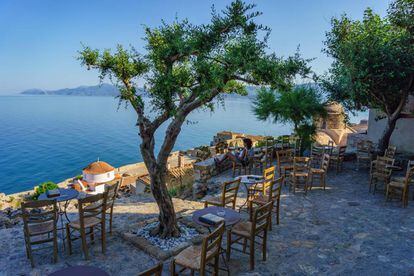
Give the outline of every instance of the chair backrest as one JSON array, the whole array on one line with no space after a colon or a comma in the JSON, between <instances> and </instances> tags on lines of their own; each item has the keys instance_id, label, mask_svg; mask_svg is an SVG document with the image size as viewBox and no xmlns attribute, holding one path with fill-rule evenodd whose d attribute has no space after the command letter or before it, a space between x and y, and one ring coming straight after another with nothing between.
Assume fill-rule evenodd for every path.
<instances>
[{"instance_id":1,"label":"chair backrest","mask_svg":"<svg viewBox=\"0 0 414 276\"><path fill-rule=\"evenodd\" d=\"M58 218L58 209L56 200L36 200L38 201L23 202L21 205L22 217L24 225L24 231L26 235L30 236L34 236L34 234L29 232L29 227L33 225L49 225L53 224L53 227L48 227L49 231L47 232L52 232L52 231L56 232L56 225Z\"/></svg>"},{"instance_id":2,"label":"chair backrest","mask_svg":"<svg viewBox=\"0 0 414 276\"><path fill-rule=\"evenodd\" d=\"M272 166L264 170L263 174L263 178L266 180L274 180L275 176L275 166Z\"/></svg>"},{"instance_id":3,"label":"chair backrest","mask_svg":"<svg viewBox=\"0 0 414 276\"><path fill-rule=\"evenodd\" d=\"M106 209L113 208L118 192L120 183L120 181L117 181L116 183L112 185L106 186L105 190L107 194Z\"/></svg>"},{"instance_id":4,"label":"chair backrest","mask_svg":"<svg viewBox=\"0 0 414 276\"><path fill-rule=\"evenodd\" d=\"M284 181L284 177L282 176L275 180L265 181L263 185L263 195L269 199L266 201L275 201L279 199L280 199L282 185Z\"/></svg>"},{"instance_id":5,"label":"chair backrest","mask_svg":"<svg viewBox=\"0 0 414 276\"><path fill-rule=\"evenodd\" d=\"M387 157L381 156L377 156L376 162L375 165L373 172L375 172L377 175L390 176L392 172L392 170L391 168L387 168L387 166L393 166L395 161L395 159L392 159Z\"/></svg>"},{"instance_id":6,"label":"chair backrest","mask_svg":"<svg viewBox=\"0 0 414 276\"><path fill-rule=\"evenodd\" d=\"M255 235L261 231L267 229L270 222L271 215L271 211L273 207L273 201L271 201L255 209L253 215L251 230L252 235Z\"/></svg>"},{"instance_id":7,"label":"chair backrest","mask_svg":"<svg viewBox=\"0 0 414 276\"><path fill-rule=\"evenodd\" d=\"M338 160L342 161L345 155L346 150L347 146L340 146L338 149L337 154Z\"/></svg>"},{"instance_id":8,"label":"chair backrest","mask_svg":"<svg viewBox=\"0 0 414 276\"><path fill-rule=\"evenodd\" d=\"M283 135L282 138L282 144L284 149L290 149L291 147L291 135Z\"/></svg>"},{"instance_id":9,"label":"chair backrest","mask_svg":"<svg viewBox=\"0 0 414 276\"><path fill-rule=\"evenodd\" d=\"M361 141L357 143L357 153L371 153L373 145L373 143L371 141L367 140L361 140Z\"/></svg>"},{"instance_id":10,"label":"chair backrest","mask_svg":"<svg viewBox=\"0 0 414 276\"><path fill-rule=\"evenodd\" d=\"M290 149L286 150L280 150L276 152L277 156L277 160L278 166L279 168L281 164L286 163L292 163L293 161L294 155L294 151Z\"/></svg>"},{"instance_id":11,"label":"chair backrest","mask_svg":"<svg viewBox=\"0 0 414 276\"><path fill-rule=\"evenodd\" d=\"M321 166L320 168L326 172L328 170L330 158L330 154L326 153L324 155L323 153Z\"/></svg>"},{"instance_id":12,"label":"chair backrest","mask_svg":"<svg viewBox=\"0 0 414 276\"><path fill-rule=\"evenodd\" d=\"M230 181L225 182L223 183L221 200L222 200L222 204L224 207L231 203L231 209L235 209L236 202L238 190L239 190L240 182L240 178L238 178L238 179Z\"/></svg>"},{"instance_id":13,"label":"chair backrest","mask_svg":"<svg viewBox=\"0 0 414 276\"><path fill-rule=\"evenodd\" d=\"M296 172L306 172L309 170L310 164L310 160L312 160L308 157L296 157L294 158L293 167L293 171Z\"/></svg>"},{"instance_id":14,"label":"chair backrest","mask_svg":"<svg viewBox=\"0 0 414 276\"><path fill-rule=\"evenodd\" d=\"M139 273L138 276L160 276L162 275L163 263L161 262L156 265L156 266L149 268L149 269Z\"/></svg>"},{"instance_id":15,"label":"chair backrest","mask_svg":"<svg viewBox=\"0 0 414 276\"><path fill-rule=\"evenodd\" d=\"M385 152L384 157L392 158L392 160L395 156L396 152L396 146L388 146L388 147Z\"/></svg>"},{"instance_id":16,"label":"chair backrest","mask_svg":"<svg viewBox=\"0 0 414 276\"><path fill-rule=\"evenodd\" d=\"M225 226L222 222L213 232L203 239L202 243L201 254L200 267L203 272L206 266L209 261L220 253L220 251L222 239L223 234L225 230Z\"/></svg>"},{"instance_id":17,"label":"chair backrest","mask_svg":"<svg viewBox=\"0 0 414 276\"><path fill-rule=\"evenodd\" d=\"M107 196L107 192L106 192L99 194L90 196L80 199L78 199L78 203L79 219L81 228L84 228L85 223L85 219L89 218L94 217L100 218L104 223L105 219L105 216Z\"/></svg>"}]
</instances>

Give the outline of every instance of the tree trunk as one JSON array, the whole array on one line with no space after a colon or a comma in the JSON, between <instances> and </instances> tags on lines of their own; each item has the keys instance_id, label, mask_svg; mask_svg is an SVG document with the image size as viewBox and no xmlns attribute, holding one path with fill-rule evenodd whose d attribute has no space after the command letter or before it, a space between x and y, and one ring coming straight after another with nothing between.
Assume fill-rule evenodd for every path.
<instances>
[{"instance_id":1,"label":"tree trunk","mask_svg":"<svg viewBox=\"0 0 414 276\"><path fill-rule=\"evenodd\" d=\"M388 116L387 120L387 124L381 137L378 143L378 150L380 155L383 155L388 147L389 145L390 139L395 128L398 117L394 118L389 118Z\"/></svg>"},{"instance_id":2,"label":"tree trunk","mask_svg":"<svg viewBox=\"0 0 414 276\"><path fill-rule=\"evenodd\" d=\"M165 180L166 173L164 168L160 168L151 173L150 172L151 184L151 190L159 208L159 226L157 229L153 229L152 234L157 235L162 238L177 237L180 235L179 229L173 204L172 199L168 192Z\"/></svg>"}]
</instances>

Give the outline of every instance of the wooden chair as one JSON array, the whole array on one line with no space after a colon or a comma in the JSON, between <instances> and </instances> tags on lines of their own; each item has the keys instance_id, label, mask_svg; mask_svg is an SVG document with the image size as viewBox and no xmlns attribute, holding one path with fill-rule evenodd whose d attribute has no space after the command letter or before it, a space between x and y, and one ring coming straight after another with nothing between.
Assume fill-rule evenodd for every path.
<instances>
[{"instance_id":1,"label":"wooden chair","mask_svg":"<svg viewBox=\"0 0 414 276\"><path fill-rule=\"evenodd\" d=\"M384 184L384 188L387 188L386 187L390 181L391 176L392 172L392 169L386 167L394 165L395 159L391 159L386 157L377 156L376 162L371 165L370 174L370 178L369 191L370 193L373 185L373 194L375 194L377 187L378 182L383 182Z\"/></svg>"},{"instance_id":2,"label":"wooden chair","mask_svg":"<svg viewBox=\"0 0 414 276\"><path fill-rule=\"evenodd\" d=\"M407 165L406 172L407 172L412 168L414 167L414 160L408 160ZM405 176L399 176L395 177L392 177L391 181L403 182L405 178ZM414 185L414 179L412 179L409 184L410 185Z\"/></svg>"},{"instance_id":3,"label":"wooden chair","mask_svg":"<svg viewBox=\"0 0 414 276\"><path fill-rule=\"evenodd\" d=\"M293 150L280 150L276 152L277 160L277 166L279 174L279 176L284 176L285 181L293 168L293 164L294 152Z\"/></svg>"},{"instance_id":4,"label":"wooden chair","mask_svg":"<svg viewBox=\"0 0 414 276\"><path fill-rule=\"evenodd\" d=\"M264 170L263 175L263 181L258 182L255 184L249 187L247 193L248 193L247 198L248 198L256 193L259 193L263 191L263 184L268 181L273 181L275 178L275 166L272 166Z\"/></svg>"},{"instance_id":5,"label":"wooden chair","mask_svg":"<svg viewBox=\"0 0 414 276\"><path fill-rule=\"evenodd\" d=\"M106 208L105 215L109 215L109 233L112 234L113 215L113 211L115 200L116 200L120 184L120 183L118 180L115 184L108 186L106 186L105 190L107 194Z\"/></svg>"},{"instance_id":6,"label":"wooden chair","mask_svg":"<svg viewBox=\"0 0 414 276\"><path fill-rule=\"evenodd\" d=\"M310 180L310 184L309 189L311 190L313 186L314 176L318 177L320 182L320 186L325 190L326 186L326 175L328 170L330 158L330 155L327 153L325 153L322 158L322 162L320 166L320 168L310 168L310 174L309 176Z\"/></svg>"},{"instance_id":7,"label":"wooden chair","mask_svg":"<svg viewBox=\"0 0 414 276\"><path fill-rule=\"evenodd\" d=\"M323 155L325 154L325 150L324 146L318 145L315 143L313 143L311 147L311 153L310 158L311 156L311 162L312 166L319 167L321 164Z\"/></svg>"},{"instance_id":8,"label":"wooden chair","mask_svg":"<svg viewBox=\"0 0 414 276\"><path fill-rule=\"evenodd\" d=\"M371 141L365 140L361 140L357 145L357 153L356 151L357 159L357 169L359 169L361 164L362 163L366 163L368 168L370 166L372 159L372 152L373 144Z\"/></svg>"},{"instance_id":9,"label":"wooden chair","mask_svg":"<svg viewBox=\"0 0 414 276\"><path fill-rule=\"evenodd\" d=\"M239 250L231 246L234 244L241 244L239 240L243 240L243 253L247 253L246 252L247 241L249 241L250 269L253 270L255 265L255 244L260 242L255 240L260 237L262 240L262 257L264 262L266 259L266 251L267 235L269 227L271 217L271 213L273 202L269 202L264 205L257 208L254 212L252 221L246 221L240 222L233 226L231 229L227 230L227 251L226 249L227 260L230 260L231 250ZM233 235L237 237L233 240Z\"/></svg>"},{"instance_id":10,"label":"wooden chair","mask_svg":"<svg viewBox=\"0 0 414 276\"><path fill-rule=\"evenodd\" d=\"M249 156L248 159L249 159L248 164L249 174L251 174L253 172L257 172L257 169L261 174L266 166L266 159L264 155L263 153L263 155L253 156Z\"/></svg>"},{"instance_id":11,"label":"wooden chair","mask_svg":"<svg viewBox=\"0 0 414 276\"><path fill-rule=\"evenodd\" d=\"M392 196L396 195L399 196L402 202L402 206L405 208L408 204L408 199L410 182L414 179L414 166L412 167L407 169L406 175L403 181L392 181L387 185L386 196L387 202Z\"/></svg>"},{"instance_id":12,"label":"wooden chair","mask_svg":"<svg viewBox=\"0 0 414 276\"><path fill-rule=\"evenodd\" d=\"M244 174L246 175L249 168L249 160L243 162L237 161L232 161L232 175L234 179L236 172L237 169L239 175L241 174L242 170L244 170Z\"/></svg>"},{"instance_id":13,"label":"wooden chair","mask_svg":"<svg viewBox=\"0 0 414 276\"><path fill-rule=\"evenodd\" d=\"M161 262L156 265L144 271L139 273L138 276L161 276L162 274L163 267L163 263Z\"/></svg>"},{"instance_id":14,"label":"wooden chair","mask_svg":"<svg viewBox=\"0 0 414 276\"><path fill-rule=\"evenodd\" d=\"M289 176L289 182L290 186L289 189L293 189L293 193L295 193L296 189L296 188L300 182L303 182L305 194L307 194L308 185L308 181L310 165L310 160L312 160L308 157L295 157L294 160L293 167L292 171Z\"/></svg>"},{"instance_id":15,"label":"wooden chair","mask_svg":"<svg viewBox=\"0 0 414 276\"><path fill-rule=\"evenodd\" d=\"M94 240L94 229L100 226L101 234L101 244L102 252L105 253L106 249L105 224L107 193L104 193L86 197L82 199L78 199L78 207L79 219L66 224L66 228L67 238L68 242L69 254L72 254L72 241L76 239L80 238L82 242L82 246L85 258L87 261L89 258L88 249L87 245L86 236L90 234L91 240ZM80 236L72 238L72 233L76 231L80 232ZM87 232L88 228L90 230Z\"/></svg>"},{"instance_id":16,"label":"wooden chair","mask_svg":"<svg viewBox=\"0 0 414 276\"><path fill-rule=\"evenodd\" d=\"M209 199L208 199L204 202L204 206L207 207L210 205L225 207L229 207L227 206L230 205L230 208L235 209L236 201L238 192L240 185L240 179L235 179L237 180L228 181L223 183L222 188L222 193L220 197L213 197Z\"/></svg>"},{"instance_id":17,"label":"wooden chair","mask_svg":"<svg viewBox=\"0 0 414 276\"><path fill-rule=\"evenodd\" d=\"M32 246L40 244L49 243L53 243L53 259L56 264L58 255L57 232L58 209L56 200L40 200L27 202L21 204L22 217L24 226L23 227L26 251L27 256L30 260L32 268L34 266L33 251L45 248L41 248L33 249Z\"/></svg>"},{"instance_id":18,"label":"wooden chair","mask_svg":"<svg viewBox=\"0 0 414 276\"><path fill-rule=\"evenodd\" d=\"M336 168L336 173L338 173L340 171L342 171L342 167L346 150L347 147L345 146L340 146L335 152L334 150L330 158L330 167L332 167Z\"/></svg>"},{"instance_id":19,"label":"wooden chair","mask_svg":"<svg viewBox=\"0 0 414 276\"><path fill-rule=\"evenodd\" d=\"M390 145L386 150L384 156L389 158L394 159L396 152L397 149L396 146L394 146Z\"/></svg>"},{"instance_id":20,"label":"wooden chair","mask_svg":"<svg viewBox=\"0 0 414 276\"><path fill-rule=\"evenodd\" d=\"M203 239L201 246L199 245L193 245L185 249L178 254L171 262L171 275L178 275L176 272L176 267L177 265L183 268L177 272L180 273L188 269L191 271L191 275L194 275L194 271L198 271L201 276L205 276L207 271L206 269L207 265L213 261L214 261L214 275L218 275L219 263L220 252L221 248L222 236L224 232L225 228L224 223L221 223L213 232Z\"/></svg>"},{"instance_id":21,"label":"wooden chair","mask_svg":"<svg viewBox=\"0 0 414 276\"><path fill-rule=\"evenodd\" d=\"M269 180L265 181L263 187L262 191L255 194L248 199L248 206L250 213L250 220L254 219L253 218L253 213L254 209L258 206L262 206L269 202L273 202L272 210L276 215L276 219L277 225L279 225L280 219L280 203L281 189L283 182L283 176L275 180ZM272 217L270 220L269 229L272 230Z\"/></svg>"}]
</instances>

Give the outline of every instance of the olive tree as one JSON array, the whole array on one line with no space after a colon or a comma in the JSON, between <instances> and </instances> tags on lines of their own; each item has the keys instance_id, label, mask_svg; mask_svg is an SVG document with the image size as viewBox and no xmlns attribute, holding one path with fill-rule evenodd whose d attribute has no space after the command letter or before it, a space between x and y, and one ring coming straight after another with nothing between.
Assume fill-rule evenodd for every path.
<instances>
[{"instance_id":1,"label":"olive tree","mask_svg":"<svg viewBox=\"0 0 414 276\"><path fill-rule=\"evenodd\" d=\"M260 13L252 9L256 7L238 0L233 2L220 13L213 11L210 24L194 25L185 20L181 21L177 20L170 24L164 22L157 28L145 27L145 52L140 54L134 48L128 50L119 45L114 53L109 50L99 51L86 46L81 50L79 58L82 64L89 69L99 70L101 80L108 76L118 87L120 92L119 98L132 106L137 115L137 126L140 138L140 151L150 176L152 193L159 207L159 227L152 232L163 237L179 236L180 233L172 200L167 191L166 178L168 157L174 146L178 135L190 112L201 107L213 107L213 99L222 99L222 94L229 93L246 94L245 84L264 85L285 89L291 86L296 74L304 75L308 73L306 62L298 54L284 59L267 52L267 40L270 33L269 29L258 24L254 20ZM163 124L168 124L158 152L155 151L155 132ZM137 80L143 80L145 91L136 89Z\"/></svg>"},{"instance_id":2,"label":"olive tree","mask_svg":"<svg viewBox=\"0 0 414 276\"><path fill-rule=\"evenodd\" d=\"M325 87L330 93L332 99L342 102L348 109L355 110L370 108L382 111L376 119L381 120L385 119L387 123L379 143L378 150L383 153L388 146L392 134L410 95L414 95L414 0L398 0L391 4L386 17L382 18L370 9L365 10L363 20L352 20L345 15L339 18L332 18L332 29L327 33L324 51L334 59L331 69L322 82Z\"/></svg>"}]
</instances>

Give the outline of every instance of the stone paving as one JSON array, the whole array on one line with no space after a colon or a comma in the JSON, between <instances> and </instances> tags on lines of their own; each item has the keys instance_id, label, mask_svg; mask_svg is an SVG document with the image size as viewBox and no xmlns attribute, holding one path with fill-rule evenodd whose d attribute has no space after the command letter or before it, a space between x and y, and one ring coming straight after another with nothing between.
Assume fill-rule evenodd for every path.
<instances>
[{"instance_id":1,"label":"stone paving","mask_svg":"<svg viewBox=\"0 0 414 276\"><path fill-rule=\"evenodd\" d=\"M353 163L347 163L342 174L329 173L327 190L314 189L305 196L302 192L290 193L284 186L281 204L281 223L270 232L268 243L268 260L262 263L260 250L256 252L256 267L254 271L249 271L248 264L249 256L233 251L230 266L233 275L391 275L412 275L414 271L414 203L411 199L407 208L403 209L398 202L386 202L382 193L374 195L368 193L368 171L355 171ZM23 235L21 224L13 228L0 230L0 275L44 275L70 265L85 264L100 267L112 275L134 275L159 262L122 239L120 234L132 224L150 218L156 217L157 208L151 197L142 197L132 196L118 201L115 211L115 233L108 239L106 256L100 252L99 241L91 247L91 261L84 261L79 241L74 243L74 254L70 256L60 251L58 264L53 264L51 249L35 253L36 268L32 269L25 255ZM184 216L190 216L193 210L202 208L202 203L175 199L176 210ZM231 176L228 172L211 181L218 181ZM169 261L165 261L164 272L168 276ZM244 202L242 191L238 203ZM74 216L75 211L72 207L70 216Z\"/></svg>"}]
</instances>

